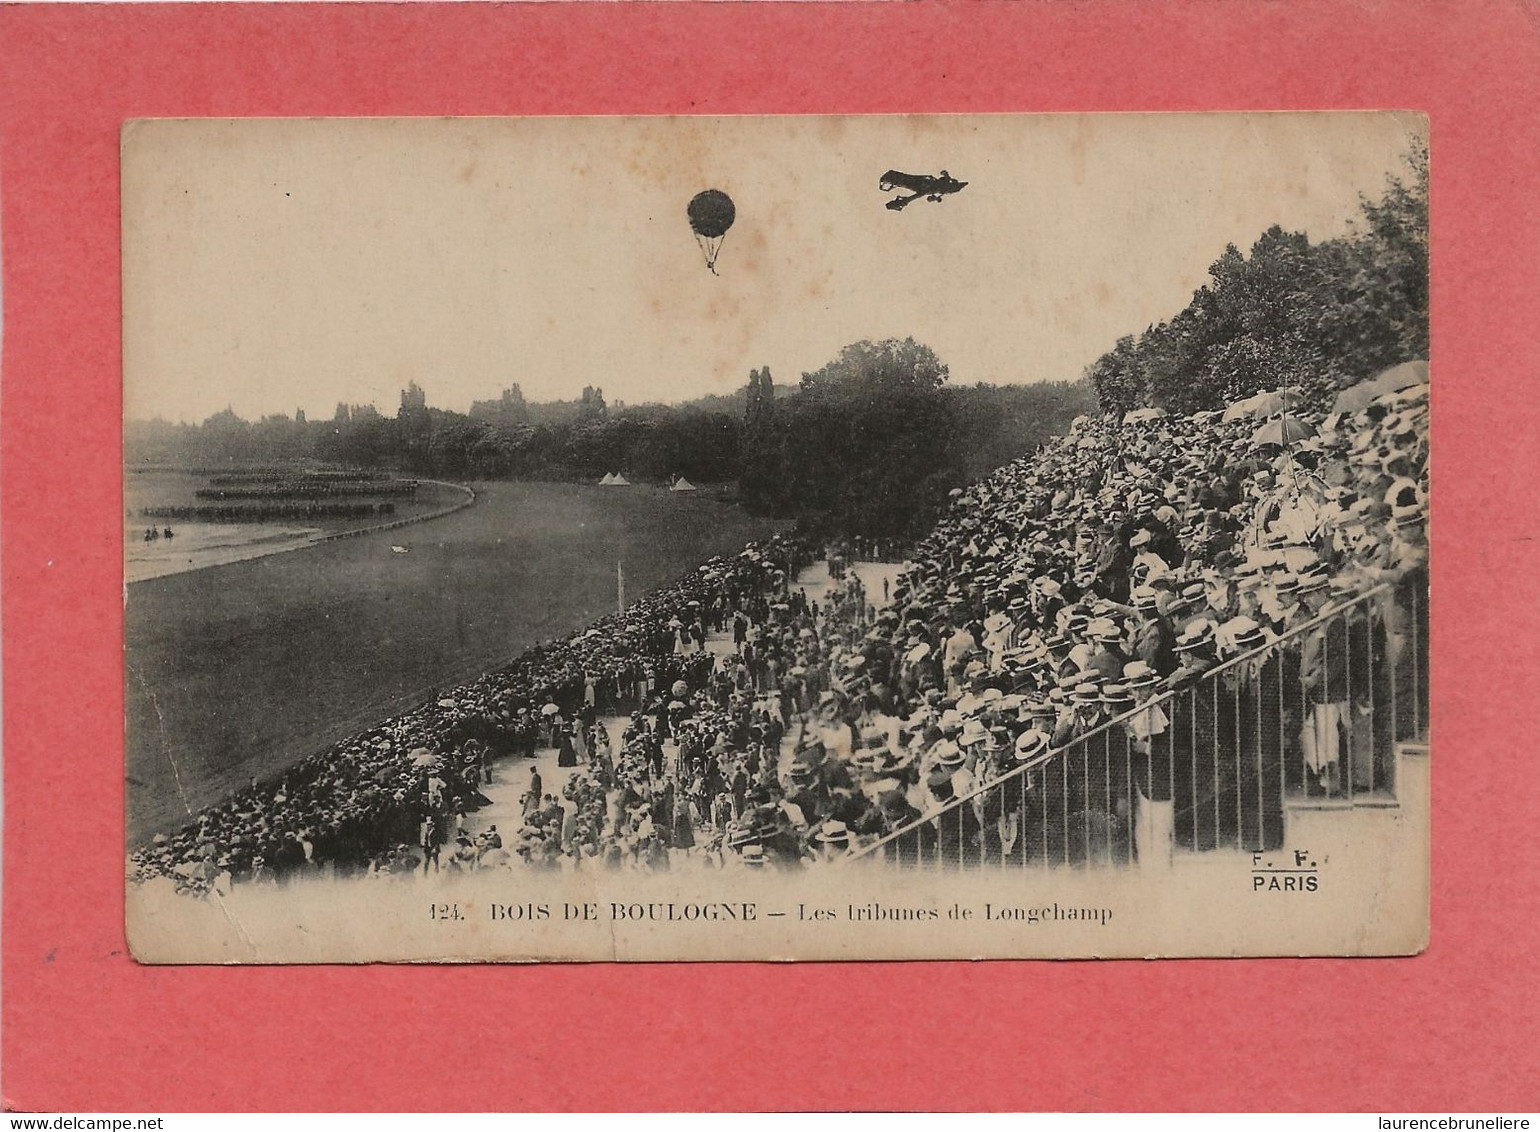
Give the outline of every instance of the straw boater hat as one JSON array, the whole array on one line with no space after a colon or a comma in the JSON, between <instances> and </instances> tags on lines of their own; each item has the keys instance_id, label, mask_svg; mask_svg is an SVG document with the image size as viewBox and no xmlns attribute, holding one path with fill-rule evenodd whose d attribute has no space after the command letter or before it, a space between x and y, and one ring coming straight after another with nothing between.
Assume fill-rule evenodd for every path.
<instances>
[{"instance_id":1,"label":"straw boater hat","mask_svg":"<svg viewBox=\"0 0 1540 1132\"><path fill-rule=\"evenodd\" d=\"M976 718L969 718L957 743L965 747L987 742L989 738L989 734L982 721Z\"/></svg>"},{"instance_id":2,"label":"straw boater hat","mask_svg":"<svg viewBox=\"0 0 1540 1132\"><path fill-rule=\"evenodd\" d=\"M1088 635L1094 640L1101 642L1110 642L1120 640L1122 636L1122 632L1116 622L1109 618L1098 618L1090 622L1088 629Z\"/></svg>"},{"instance_id":3,"label":"straw boater hat","mask_svg":"<svg viewBox=\"0 0 1540 1132\"><path fill-rule=\"evenodd\" d=\"M881 758L881 751L867 748L863 748L852 752L848 759L850 765L864 772L869 772L875 769Z\"/></svg>"},{"instance_id":4,"label":"straw boater hat","mask_svg":"<svg viewBox=\"0 0 1540 1132\"><path fill-rule=\"evenodd\" d=\"M1050 738L1044 731L1034 728L1023 732L1017 737L1014 743L1014 756L1019 761L1026 761L1049 749Z\"/></svg>"},{"instance_id":5,"label":"straw boater hat","mask_svg":"<svg viewBox=\"0 0 1540 1132\"><path fill-rule=\"evenodd\" d=\"M849 830L845 823L841 821L830 819L823 824L815 835L815 839L827 845L836 846L848 846L850 842L850 835Z\"/></svg>"},{"instance_id":6,"label":"straw boater hat","mask_svg":"<svg viewBox=\"0 0 1540 1132\"><path fill-rule=\"evenodd\" d=\"M954 770L964 765L966 757L957 744L949 740L941 740L932 747L931 754L937 766L945 768L949 771Z\"/></svg>"},{"instance_id":7,"label":"straw boater hat","mask_svg":"<svg viewBox=\"0 0 1540 1132\"><path fill-rule=\"evenodd\" d=\"M1328 587L1331 583L1330 575L1324 565L1318 564L1301 572L1297 577L1297 592L1302 594L1316 591Z\"/></svg>"},{"instance_id":8,"label":"straw boater hat","mask_svg":"<svg viewBox=\"0 0 1540 1132\"><path fill-rule=\"evenodd\" d=\"M1192 650L1211 643L1214 638L1214 623L1206 618L1198 618L1182 631L1174 645L1174 649L1179 652Z\"/></svg>"},{"instance_id":9,"label":"straw boater hat","mask_svg":"<svg viewBox=\"0 0 1540 1132\"><path fill-rule=\"evenodd\" d=\"M1101 699L1114 711L1134 706L1133 694L1125 684L1107 684L1101 688Z\"/></svg>"},{"instance_id":10,"label":"straw boater hat","mask_svg":"<svg viewBox=\"0 0 1540 1132\"><path fill-rule=\"evenodd\" d=\"M1269 582L1276 597L1285 598L1297 594L1299 589L1299 579L1294 573L1284 571L1274 575Z\"/></svg>"},{"instance_id":11,"label":"straw boater hat","mask_svg":"<svg viewBox=\"0 0 1540 1132\"><path fill-rule=\"evenodd\" d=\"M1236 648L1241 651L1246 651L1262 646L1266 641L1266 637L1260 625L1253 619L1246 617L1237 617L1225 623L1223 628Z\"/></svg>"},{"instance_id":12,"label":"straw boater hat","mask_svg":"<svg viewBox=\"0 0 1540 1132\"><path fill-rule=\"evenodd\" d=\"M744 847L741 854L741 860L744 865L756 868L760 868L766 865L765 851L762 845L755 843Z\"/></svg>"},{"instance_id":13,"label":"straw boater hat","mask_svg":"<svg viewBox=\"0 0 1540 1132\"><path fill-rule=\"evenodd\" d=\"M1073 701L1078 705L1084 706L1098 703L1100 699L1100 691L1096 683L1090 682L1083 682L1076 685L1071 694Z\"/></svg>"},{"instance_id":14,"label":"straw boater hat","mask_svg":"<svg viewBox=\"0 0 1540 1132\"><path fill-rule=\"evenodd\" d=\"M1131 593L1131 603L1136 610L1152 610L1157 607L1158 599L1158 591L1152 586L1145 585L1135 588Z\"/></svg>"},{"instance_id":15,"label":"straw boater hat","mask_svg":"<svg viewBox=\"0 0 1540 1132\"><path fill-rule=\"evenodd\" d=\"M1049 700L1039 700L1028 704L1027 713L1032 719L1051 720L1057 718L1059 707Z\"/></svg>"},{"instance_id":16,"label":"straw boater hat","mask_svg":"<svg viewBox=\"0 0 1540 1132\"><path fill-rule=\"evenodd\" d=\"M1132 661L1125 665L1123 671L1123 686L1131 691L1155 686L1161 681L1158 674L1146 661Z\"/></svg>"}]
</instances>

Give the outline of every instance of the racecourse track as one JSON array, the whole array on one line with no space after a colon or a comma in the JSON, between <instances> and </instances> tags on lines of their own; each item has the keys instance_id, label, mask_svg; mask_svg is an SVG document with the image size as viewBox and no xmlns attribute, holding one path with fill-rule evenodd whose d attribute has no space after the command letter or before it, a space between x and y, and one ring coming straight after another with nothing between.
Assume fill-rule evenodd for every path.
<instances>
[{"instance_id":1,"label":"racecourse track","mask_svg":"<svg viewBox=\"0 0 1540 1132\"><path fill-rule=\"evenodd\" d=\"M685 494L647 486L613 488L570 484L478 483L476 505L419 525L134 583L128 587L126 614L127 837L130 844L185 822L189 813L426 697L513 657L533 643L561 636L616 608L617 562L623 562L627 600L666 583L706 558L735 550L776 527L704 492Z\"/></svg>"}]
</instances>

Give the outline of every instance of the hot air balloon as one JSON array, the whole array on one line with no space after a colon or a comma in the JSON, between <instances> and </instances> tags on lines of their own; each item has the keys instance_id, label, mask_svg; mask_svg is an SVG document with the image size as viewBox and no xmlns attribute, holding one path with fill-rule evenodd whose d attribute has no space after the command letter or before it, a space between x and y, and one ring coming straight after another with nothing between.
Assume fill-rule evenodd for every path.
<instances>
[{"instance_id":1,"label":"hot air balloon","mask_svg":"<svg viewBox=\"0 0 1540 1132\"><path fill-rule=\"evenodd\" d=\"M725 193L716 189L708 189L696 195L688 204L687 213L691 229L703 253L707 268L715 274L715 263L725 235L735 220L736 211L732 199Z\"/></svg>"}]
</instances>

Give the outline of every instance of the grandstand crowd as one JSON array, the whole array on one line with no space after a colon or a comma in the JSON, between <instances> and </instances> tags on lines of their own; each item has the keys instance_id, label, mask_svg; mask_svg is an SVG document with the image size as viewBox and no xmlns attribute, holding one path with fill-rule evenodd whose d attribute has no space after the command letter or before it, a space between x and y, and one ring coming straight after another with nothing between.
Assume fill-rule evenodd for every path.
<instances>
[{"instance_id":1,"label":"grandstand crowd","mask_svg":"<svg viewBox=\"0 0 1540 1132\"><path fill-rule=\"evenodd\" d=\"M1389 390L1357 410L1329 415L1271 401L1183 418L1143 409L1122 417L1080 417L1064 436L961 491L886 594L869 593L855 570L812 599L796 584L799 572L827 551L783 535L714 561L580 634L547 646L251 788L131 853L131 873L196 893L316 871L378 875L498 868L813 868L920 825L1014 768L1045 766L1080 738L1117 727L1144 770L1125 770L1122 795L1156 804L1226 793L1225 768L1183 770L1182 735L1198 728L1196 700L1165 697L1215 674L1273 684L1267 739L1256 738L1262 801L1211 817L1179 809L1165 836L1188 848L1276 846L1282 823L1270 798L1291 791L1327 799L1384 785L1395 724L1371 709L1396 695L1411 652L1426 647L1416 619L1426 617L1427 384ZM980 854L1028 839L1051 815L1025 805L1012 812L979 808L955 832ZM528 776L519 828L470 830L491 774ZM1219 680L1203 728L1242 736L1243 699ZM571 772L561 790L546 790L529 756L554 746ZM1101 820L1133 844L1140 815L1112 802ZM1096 794L1081 780L1081 807Z\"/></svg>"}]
</instances>

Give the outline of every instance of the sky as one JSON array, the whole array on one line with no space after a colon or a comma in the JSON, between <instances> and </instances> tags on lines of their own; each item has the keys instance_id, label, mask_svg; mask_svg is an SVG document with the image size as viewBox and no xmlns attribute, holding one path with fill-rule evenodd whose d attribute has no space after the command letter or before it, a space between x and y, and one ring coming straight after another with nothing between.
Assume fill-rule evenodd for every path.
<instances>
[{"instance_id":1,"label":"sky","mask_svg":"<svg viewBox=\"0 0 1540 1132\"><path fill-rule=\"evenodd\" d=\"M778 384L790 384L860 338L913 337L936 350L956 383L1072 380L1118 339L1182 310L1228 243L1246 249L1272 223L1322 239L1344 234L1362 193L1377 197L1426 120L1392 113L786 117L155 120L129 123L123 137L125 416L197 421L228 407L249 420L271 412L330 417L338 401L373 404L392 415L409 380L424 387L430 405L460 411L516 382L529 400L575 399L585 385L601 386L609 403L676 402L741 387L751 368L769 366ZM711 275L685 219L687 201L706 187L728 192L738 213ZM969 185L959 194L889 212L877 183L885 170L951 174Z\"/></svg>"}]
</instances>

